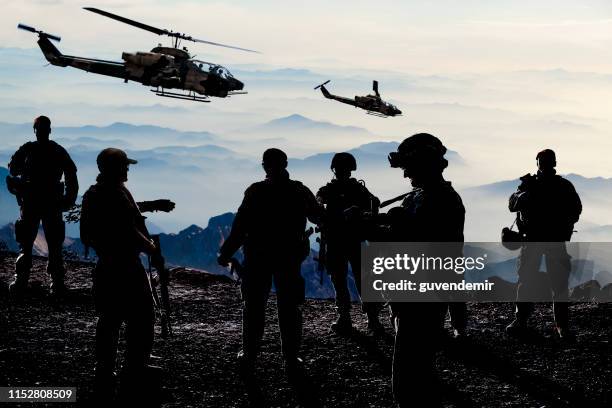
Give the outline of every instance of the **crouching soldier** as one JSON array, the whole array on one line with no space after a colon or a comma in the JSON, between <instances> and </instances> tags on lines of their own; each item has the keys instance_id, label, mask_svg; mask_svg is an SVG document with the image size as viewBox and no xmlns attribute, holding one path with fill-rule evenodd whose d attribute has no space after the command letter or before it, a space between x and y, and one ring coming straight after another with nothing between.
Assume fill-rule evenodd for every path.
<instances>
[{"instance_id":1,"label":"crouching soldier","mask_svg":"<svg viewBox=\"0 0 612 408\"><path fill-rule=\"evenodd\" d=\"M124 184L127 180L128 166L137 162L128 158L125 152L118 149L109 148L102 151L96 159L100 173L95 184L84 194L81 216L81 238L84 244L94 249L99 259L94 271L94 298L98 319L96 331L95 370L95 382L96 400L103 405L114 399L115 370L119 332L122 323L126 323L126 358L122 369L120 395L123 400L142 406L156 406L154 400L142 405L146 398L155 399L150 391L157 387L150 385L158 380L157 367L148 366L153 343L155 314L152 293L149 279L140 259L140 253L154 254L156 249L147 231L139 207Z\"/></svg>"}]
</instances>

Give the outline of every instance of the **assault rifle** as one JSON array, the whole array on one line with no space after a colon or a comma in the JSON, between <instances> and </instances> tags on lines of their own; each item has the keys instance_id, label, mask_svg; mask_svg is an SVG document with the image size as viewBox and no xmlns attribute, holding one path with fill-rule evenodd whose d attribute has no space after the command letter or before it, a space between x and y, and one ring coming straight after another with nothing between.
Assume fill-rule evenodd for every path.
<instances>
[{"instance_id":1,"label":"assault rifle","mask_svg":"<svg viewBox=\"0 0 612 408\"><path fill-rule=\"evenodd\" d=\"M149 256L149 273L151 281L152 291L155 305L160 317L161 327L161 335L163 339L173 335L171 323L169 293L168 289L169 281L169 272L165 265L165 260L162 254L159 235L152 235L151 238L153 241L156 249L154 253ZM157 271L157 279L153 278L151 269L153 268ZM157 287L158 283L160 294L157 293Z\"/></svg>"}]
</instances>

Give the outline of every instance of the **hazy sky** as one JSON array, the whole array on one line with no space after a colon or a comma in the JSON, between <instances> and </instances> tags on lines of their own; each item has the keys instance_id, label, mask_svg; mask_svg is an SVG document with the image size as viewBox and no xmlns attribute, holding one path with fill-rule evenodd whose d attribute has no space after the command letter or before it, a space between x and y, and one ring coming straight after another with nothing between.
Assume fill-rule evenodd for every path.
<instances>
[{"instance_id":1,"label":"hazy sky","mask_svg":"<svg viewBox=\"0 0 612 408\"><path fill-rule=\"evenodd\" d=\"M157 26L187 32L193 36L261 50L263 55L251 55L201 46L197 47L197 54L218 56L231 63L262 63L283 66L323 66L340 69L359 67L389 70L406 70L423 73L487 72L501 70L566 68L564 69L609 72L612 67L612 58L609 51L612 38L612 2L605 0L512 0L372 1L183 1L117 0L88 3L69 0L9 0L3 2L3 12L0 18L0 32L5 46L30 47L32 39L15 29L17 22L24 22L61 36L66 51L119 57L122 50L135 50L154 45L157 40L156 35L135 29L82 10L81 6L95 6Z\"/></svg>"}]
</instances>

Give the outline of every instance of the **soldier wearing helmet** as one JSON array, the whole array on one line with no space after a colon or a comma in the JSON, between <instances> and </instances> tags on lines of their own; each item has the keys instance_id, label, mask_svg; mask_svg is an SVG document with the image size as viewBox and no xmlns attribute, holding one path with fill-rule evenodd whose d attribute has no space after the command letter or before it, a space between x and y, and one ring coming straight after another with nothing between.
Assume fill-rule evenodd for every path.
<instances>
[{"instance_id":1,"label":"soldier wearing helmet","mask_svg":"<svg viewBox=\"0 0 612 408\"><path fill-rule=\"evenodd\" d=\"M11 292L18 293L26 289L32 264L32 250L41 222L43 227L48 249L47 271L52 279L51 289L53 294L60 295L65 291L64 278L65 272L62 256L62 250L65 237L65 226L62 214L74 205L78 192L77 169L70 156L64 148L48 138L51 132L51 120L45 116L39 116L34 121L33 128L37 140L29 142L21 146L12 157L8 166L10 174L7 178L7 187L15 195L20 206L20 218L15 224L16 239L20 245L20 254L16 262L16 274L14 282L10 286Z\"/></svg>"},{"instance_id":2,"label":"soldier wearing helmet","mask_svg":"<svg viewBox=\"0 0 612 408\"><path fill-rule=\"evenodd\" d=\"M370 213L377 212L380 201L365 186L364 182L351 177L351 173L357 169L356 161L353 155L346 152L334 154L330 167L335 177L324 186L320 188L317 194L317 199L325 208L324 218L321 226L322 242L326 247L325 265L335 287L338 318L331 326L332 330L340 334L349 334L352 330L352 325L350 312L351 306L351 297L347 281L349 264L350 265L357 289L361 293L361 244L365 239L365 229L349 215L357 211ZM379 333L384 330L378 316L381 306L375 303L363 303L362 309L368 318L368 330L374 333Z\"/></svg>"},{"instance_id":3,"label":"soldier wearing helmet","mask_svg":"<svg viewBox=\"0 0 612 408\"><path fill-rule=\"evenodd\" d=\"M300 307L305 295L304 281L301 275L301 265L304 259L304 246L308 244L304 235L307 221L319 223L321 210L312 192L300 182L289 178L287 155L279 149L273 148L264 151L262 163L266 176L265 180L254 183L246 189L243 200L237 212L229 235L220 249L218 260L220 265L228 266L234 254L242 247L244 255L244 270L241 275L241 291L243 302L242 325L242 349L238 354L240 373L250 392L250 398L258 400L261 396L253 375L262 337L264 332L266 303L273 283L276 290L276 296L282 353L288 378L292 385L298 389L303 383L303 361L298 357L302 333L302 316Z\"/></svg>"},{"instance_id":4,"label":"soldier wearing helmet","mask_svg":"<svg viewBox=\"0 0 612 408\"><path fill-rule=\"evenodd\" d=\"M401 206L392 209L379 217L392 234L386 240L401 242L438 242L457 243L456 247L451 245L452 256L461 256L464 238L463 234L465 210L460 197L449 182L444 179L443 172L448 163L444 156L447 150L440 140L431 134L419 133L404 140L398 147L397 151L389 154L389 160L391 167L402 169L405 177L410 179L413 189L405 197ZM452 324L456 335L461 335L465 328L466 312L464 303L392 303L391 307L396 331L394 350L392 379L394 396L400 407L413 406L414 401L429 401L432 406L436 406L435 400L439 394L435 387L437 381L433 375L433 365L435 353L444 325L445 316L450 307Z\"/></svg>"},{"instance_id":5,"label":"soldier wearing helmet","mask_svg":"<svg viewBox=\"0 0 612 408\"><path fill-rule=\"evenodd\" d=\"M527 328L527 321L533 310L533 303L526 300L538 298L537 278L541 261L544 256L553 294L553 308L556 332L561 339L573 338L569 329L568 288L571 265L565 242L570 240L575 224L578 220L582 210L581 201L572 183L556 173L556 156L554 150L546 149L539 152L536 157L538 170L536 174L523 176L516 192L512 194L509 200L509 211L517 213L517 224L526 241L521 248L518 265L519 284L517 288L517 298L515 320L505 329L510 336L523 334ZM545 288L548 296L549 289Z\"/></svg>"},{"instance_id":6,"label":"soldier wearing helmet","mask_svg":"<svg viewBox=\"0 0 612 408\"><path fill-rule=\"evenodd\" d=\"M97 158L99 173L95 184L91 186L83 196L80 227L82 242L95 250L98 260L93 276L94 300L98 317L95 354L96 359L94 387L97 399L102 407L111 404L114 397L116 355L120 326L125 322L127 329L127 356L122 369L120 397L130 404L143 403L142 399L153 394L146 389L152 385L149 379L154 378L157 367L148 366L153 343L154 321L154 307L150 282L140 258L141 253L154 254L156 248L146 228L141 211L142 202L137 204L124 183L128 180L129 166L138 163L120 149L108 148L100 152ZM160 200L169 205L147 209L169 211L175 206L169 200Z\"/></svg>"}]
</instances>

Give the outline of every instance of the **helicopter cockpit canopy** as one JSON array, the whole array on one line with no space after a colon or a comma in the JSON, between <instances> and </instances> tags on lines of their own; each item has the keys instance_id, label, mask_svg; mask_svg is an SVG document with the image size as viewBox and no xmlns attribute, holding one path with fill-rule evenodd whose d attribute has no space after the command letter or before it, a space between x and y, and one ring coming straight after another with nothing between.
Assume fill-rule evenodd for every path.
<instances>
[{"instance_id":1,"label":"helicopter cockpit canopy","mask_svg":"<svg viewBox=\"0 0 612 408\"><path fill-rule=\"evenodd\" d=\"M198 60L193 60L194 64L204 73L210 73L218 75L224 79L233 78L233 76L228 69L220 65Z\"/></svg>"}]
</instances>

